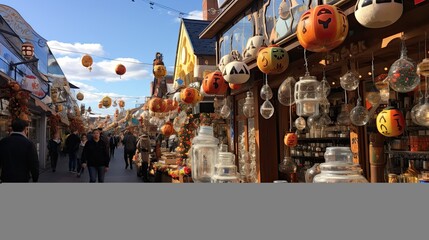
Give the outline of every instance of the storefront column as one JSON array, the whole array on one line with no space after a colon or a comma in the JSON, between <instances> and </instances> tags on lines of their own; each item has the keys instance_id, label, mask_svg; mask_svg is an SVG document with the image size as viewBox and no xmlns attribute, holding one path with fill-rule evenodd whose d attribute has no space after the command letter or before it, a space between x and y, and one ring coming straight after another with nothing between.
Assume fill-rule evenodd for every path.
<instances>
[{"instance_id":1,"label":"storefront column","mask_svg":"<svg viewBox=\"0 0 429 240\"><path fill-rule=\"evenodd\" d=\"M40 138L39 145L39 159L40 165L42 168L46 168L47 164L47 157L46 159L47 153L47 117L45 112L44 112L41 114L40 123L39 140Z\"/></svg>"}]
</instances>

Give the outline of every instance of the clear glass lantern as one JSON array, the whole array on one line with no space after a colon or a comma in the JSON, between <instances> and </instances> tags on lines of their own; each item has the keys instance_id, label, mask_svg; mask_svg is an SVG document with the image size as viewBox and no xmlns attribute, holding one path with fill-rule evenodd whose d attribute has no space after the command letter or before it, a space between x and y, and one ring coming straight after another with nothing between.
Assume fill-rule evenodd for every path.
<instances>
[{"instance_id":1,"label":"clear glass lantern","mask_svg":"<svg viewBox=\"0 0 429 240\"><path fill-rule=\"evenodd\" d=\"M321 173L315 176L313 180L314 183L368 183L367 179L362 175L362 170L359 165L353 163L353 154L351 151L350 147L327 147L324 156L326 162L319 165Z\"/></svg>"},{"instance_id":2,"label":"clear glass lantern","mask_svg":"<svg viewBox=\"0 0 429 240\"><path fill-rule=\"evenodd\" d=\"M200 126L200 128L197 136L193 138L192 143L191 151L192 167L192 177L194 182L211 182L211 178L214 172L214 166L217 161L219 150L218 146L219 140L213 136L213 128L210 126Z\"/></svg>"},{"instance_id":3,"label":"clear glass lantern","mask_svg":"<svg viewBox=\"0 0 429 240\"><path fill-rule=\"evenodd\" d=\"M404 93L409 92L415 89L420 83L420 77L417 73L416 65L411 59L407 57L407 50L403 41L403 45L400 58L392 64L389 70L388 75L388 80L392 89L398 92Z\"/></svg>"},{"instance_id":4,"label":"clear glass lantern","mask_svg":"<svg viewBox=\"0 0 429 240\"><path fill-rule=\"evenodd\" d=\"M239 179L237 173L237 167L235 164L235 155L229 152L219 152L218 160L218 164L216 165L214 174L211 179L212 184L213 183L239 183Z\"/></svg>"},{"instance_id":5,"label":"clear glass lantern","mask_svg":"<svg viewBox=\"0 0 429 240\"><path fill-rule=\"evenodd\" d=\"M285 156L283 161L279 164L279 171L285 174L288 181L288 182L292 182L293 181L293 177L292 175L297 173L297 164L293 161L291 157L289 157Z\"/></svg>"},{"instance_id":6,"label":"clear glass lantern","mask_svg":"<svg viewBox=\"0 0 429 240\"><path fill-rule=\"evenodd\" d=\"M316 78L315 76L311 76L307 74L302 77L301 76L299 81L295 85L295 92L296 112L298 116L309 117L307 116L318 115L319 111L319 105L321 98L320 93L318 90L320 86L320 82Z\"/></svg>"},{"instance_id":7,"label":"clear glass lantern","mask_svg":"<svg viewBox=\"0 0 429 240\"><path fill-rule=\"evenodd\" d=\"M254 102L253 93L249 91L248 90L247 95L243 108L243 114L248 118L252 118L254 115Z\"/></svg>"}]
</instances>

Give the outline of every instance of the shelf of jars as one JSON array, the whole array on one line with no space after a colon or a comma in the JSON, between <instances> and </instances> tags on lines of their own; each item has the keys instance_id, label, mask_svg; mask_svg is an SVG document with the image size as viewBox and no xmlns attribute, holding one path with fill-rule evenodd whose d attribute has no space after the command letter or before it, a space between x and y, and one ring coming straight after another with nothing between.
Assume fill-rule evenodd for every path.
<instances>
[{"instance_id":1,"label":"shelf of jars","mask_svg":"<svg viewBox=\"0 0 429 240\"><path fill-rule=\"evenodd\" d=\"M321 138L317 137L319 138L298 138L298 142L320 142L318 143L325 142L323 143L332 142L337 142L346 143L350 142L350 138L346 137L329 137Z\"/></svg>"},{"instance_id":2,"label":"shelf of jars","mask_svg":"<svg viewBox=\"0 0 429 240\"><path fill-rule=\"evenodd\" d=\"M393 150L388 150L384 153L391 155L391 157L396 158L396 157L400 158L409 159L418 159L428 161L429 159L429 151L411 151Z\"/></svg>"}]
</instances>

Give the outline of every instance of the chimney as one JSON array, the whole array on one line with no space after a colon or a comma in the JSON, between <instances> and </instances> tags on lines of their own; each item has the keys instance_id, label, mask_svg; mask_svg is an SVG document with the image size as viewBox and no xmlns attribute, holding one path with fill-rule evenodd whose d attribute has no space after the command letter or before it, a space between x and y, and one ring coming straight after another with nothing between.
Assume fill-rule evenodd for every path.
<instances>
[{"instance_id":1,"label":"chimney","mask_svg":"<svg viewBox=\"0 0 429 240\"><path fill-rule=\"evenodd\" d=\"M216 0L203 0L202 5L203 16L203 20L210 21L214 20L217 16L219 7L218 6L218 1Z\"/></svg>"}]
</instances>

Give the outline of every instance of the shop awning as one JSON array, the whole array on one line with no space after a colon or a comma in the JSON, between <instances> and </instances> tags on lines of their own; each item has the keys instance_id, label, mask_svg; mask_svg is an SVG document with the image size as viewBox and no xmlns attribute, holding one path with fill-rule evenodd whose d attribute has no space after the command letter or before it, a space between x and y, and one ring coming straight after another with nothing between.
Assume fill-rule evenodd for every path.
<instances>
[{"instance_id":1,"label":"shop awning","mask_svg":"<svg viewBox=\"0 0 429 240\"><path fill-rule=\"evenodd\" d=\"M55 114L57 113L53 110L43 102L36 97L32 95L30 95L31 97L34 101L36 106L40 107L40 108L46 112L50 112L51 114Z\"/></svg>"}]
</instances>

